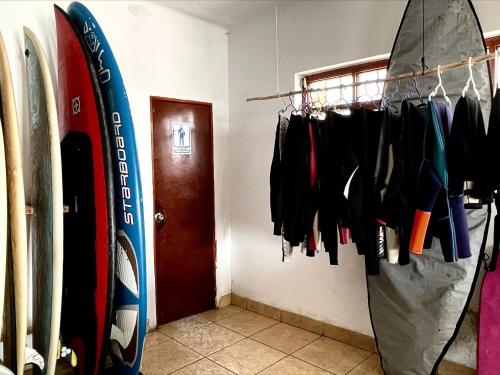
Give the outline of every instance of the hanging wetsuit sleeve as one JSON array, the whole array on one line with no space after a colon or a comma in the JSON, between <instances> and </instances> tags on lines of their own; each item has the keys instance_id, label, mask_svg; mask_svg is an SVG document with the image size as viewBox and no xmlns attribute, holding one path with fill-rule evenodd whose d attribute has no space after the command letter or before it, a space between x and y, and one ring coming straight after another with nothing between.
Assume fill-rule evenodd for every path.
<instances>
[{"instance_id":1,"label":"hanging wetsuit sleeve","mask_svg":"<svg viewBox=\"0 0 500 375\"><path fill-rule=\"evenodd\" d=\"M422 254L426 232L429 224L432 209L435 203L442 186L440 179L430 162L426 160L422 165L422 167L418 183L418 188L417 201L410 241L410 251L416 254Z\"/></svg>"},{"instance_id":2,"label":"hanging wetsuit sleeve","mask_svg":"<svg viewBox=\"0 0 500 375\"><path fill-rule=\"evenodd\" d=\"M270 173L270 195L271 215L274 225L274 229L273 231L274 235L282 235L282 203L283 205L282 196L282 178L280 150L280 123L278 120L274 145L274 149Z\"/></svg>"}]
</instances>

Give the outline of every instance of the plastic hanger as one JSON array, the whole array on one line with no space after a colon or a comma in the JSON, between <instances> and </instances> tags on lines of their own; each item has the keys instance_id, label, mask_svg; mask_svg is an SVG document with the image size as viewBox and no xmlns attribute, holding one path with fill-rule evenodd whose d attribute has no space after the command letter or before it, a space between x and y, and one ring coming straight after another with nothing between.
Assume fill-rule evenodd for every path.
<instances>
[{"instance_id":1,"label":"plastic hanger","mask_svg":"<svg viewBox=\"0 0 500 375\"><path fill-rule=\"evenodd\" d=\"M469 77L466 83L462 92L462 97L465 97L465 95L469 88L469 84L472 82L473 89L476 95L478 100L480 100L480 94L476 86L476 84L473 77L472 65L472 57L469 57L469 61L468 65L469 69Z\"/></svg>"},{"instance_id":2,"label":"plastic hanger","mask_svg":"<svg viewBox=\"0 0 500 375\"><path fill-rule=\"evenodd\" d=\"M429 101L432 101L432 99L437 93L440 87L442 91L444 99L445 99L450 106L452 105L451 102L451 101L446 94L446 92L442 83L441 70L441 65L438 65L438 72L437 70L438 78L438 84L435 88L430 94L428 98Z\"/></svg>"}]
</instances>

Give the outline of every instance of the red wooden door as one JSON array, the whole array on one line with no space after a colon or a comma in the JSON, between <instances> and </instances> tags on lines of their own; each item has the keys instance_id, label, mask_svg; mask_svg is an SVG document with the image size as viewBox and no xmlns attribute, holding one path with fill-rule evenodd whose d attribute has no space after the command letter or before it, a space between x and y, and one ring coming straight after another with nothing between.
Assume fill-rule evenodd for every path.
<instances>
[{"instance_id":1,"label":"red wooden door","mask_svg":"<svg viewBox=\"0 0 500 375\"><path fill-rule=\"evenodd\" d=\"M151 102L152 120L155 221L155 259L157 315L158 325L213 308L215 304L215 240L212 111L211 104L152 97Z\"/></svg>"}]
</instances>

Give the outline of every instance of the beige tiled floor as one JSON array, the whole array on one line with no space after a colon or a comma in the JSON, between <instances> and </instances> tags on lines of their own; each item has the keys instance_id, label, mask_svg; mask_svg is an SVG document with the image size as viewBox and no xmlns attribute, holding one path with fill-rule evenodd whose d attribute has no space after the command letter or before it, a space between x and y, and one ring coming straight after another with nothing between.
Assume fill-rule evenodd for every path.
<instances>
[{"instance_id":1,"label":"beige tiled floor","mask_svg":"<svg viewBox=\"0 0 500 375\"><path fill-rule=\"evenodd\" d=\"M219 310L213 310L164 325L147 335L142 372L146 375L174 374L179 375L225 375L234 374L249 375L253 374L274 375L326 375L330 374L369 375L380 375L379 356L372 353L316 334L234 306L229 306Z\"/></svg>"}]
</instances>

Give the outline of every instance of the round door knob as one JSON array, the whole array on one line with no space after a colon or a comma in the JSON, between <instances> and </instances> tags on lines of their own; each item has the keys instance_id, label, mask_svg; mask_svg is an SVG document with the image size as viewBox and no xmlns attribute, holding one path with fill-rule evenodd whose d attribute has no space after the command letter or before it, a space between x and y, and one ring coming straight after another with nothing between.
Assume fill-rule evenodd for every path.
<instances>
[{"instance_id":1,"label":"round door knob","mask_svg":"<svg viewBox=\"0 0 500 375\"><path fill-rule=\"evenodd\" d=\"M154 218L155 222L159 224L164 222L165 218L165 215L162 213L161 212L157 212L156 214L155 212Z\"/></svg>"}]
</instances>

